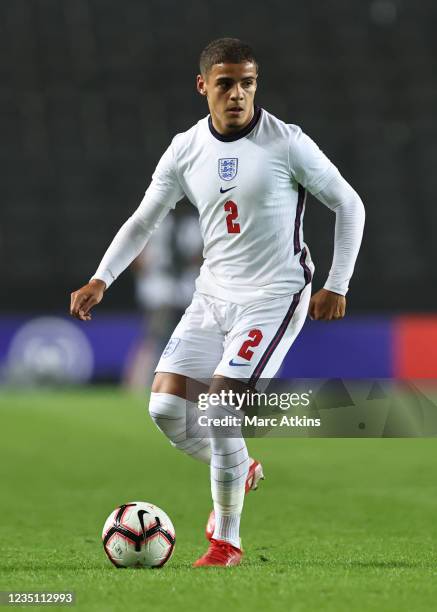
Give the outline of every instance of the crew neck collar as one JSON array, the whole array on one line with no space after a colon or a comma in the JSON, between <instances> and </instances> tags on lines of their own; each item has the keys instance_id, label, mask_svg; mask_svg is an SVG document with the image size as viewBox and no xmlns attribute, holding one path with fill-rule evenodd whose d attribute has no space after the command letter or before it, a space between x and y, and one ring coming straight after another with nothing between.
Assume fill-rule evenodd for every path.
<instances>
[{"instance_id":1,"label":"crew neck collar","mask_svg":"<svg viewBox=\"0 0 437 612\"><path fill-rule=\"evenodd\" d=\"M208 123L209 129L212 135L217 139L223 142L233 142L242 138L248 135L254 128L257 124L261 116L262 108L258 106L254 106L254 114L250 122L243 129L239 131L234 134L226 135L220 134L214 127L212 121L211 115L208 116Z\"/></svg>"}]
</instances>

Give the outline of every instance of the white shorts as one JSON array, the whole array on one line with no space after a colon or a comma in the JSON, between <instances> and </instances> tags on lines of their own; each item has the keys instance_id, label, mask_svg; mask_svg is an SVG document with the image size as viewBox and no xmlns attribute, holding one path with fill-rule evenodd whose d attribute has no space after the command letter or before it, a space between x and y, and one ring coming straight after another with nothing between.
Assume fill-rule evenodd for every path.
<instances>
[{"instance_id":1,"label":"white shorts","mask_svg":"<svg viewBox=\"0 0 437 612\"><path fill-rule=\"evenodd\" d=\"M215 375L246 380L254 387L260 378L267 379L273 378L279 369L283 360L304 324L307 315L311 293L311 284L307 284L299 293L279 298L260 301L244 306L196 292L191 303L173 333L156 367L156 372L166 372L178 374L197 380L211 379Z\"/></svg>"}]
</instances>

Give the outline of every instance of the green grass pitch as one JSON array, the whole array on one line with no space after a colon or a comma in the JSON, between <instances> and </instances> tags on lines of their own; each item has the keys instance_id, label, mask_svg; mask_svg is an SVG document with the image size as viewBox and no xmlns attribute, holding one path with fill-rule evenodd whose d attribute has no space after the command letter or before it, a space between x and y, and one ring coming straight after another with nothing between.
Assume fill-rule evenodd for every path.
<instances>
[{"instance_id":1,"label":"green grass pitch","mask_svg":"<svg viewBox=\"0 0 437 612\"><path fill-rule=\"evenodd\" d=\"M194 462L171 447L149 419L144 400L115 389L86 389L66 392L3 392L0 398L1 436L0 464L2 493L1 516L0 590L73 590L77 594L74 609L89 611L174 610L239 610L348 611L417 611L435 609L437 598L437 447L434 439L269 439L248 441L250 453L263 461L266 479L258 491L247 496L242 525L243 545L246 551L243 566L227 569L192 570L191 564L206 548L204 525L211 506L207 466ZM172 517L177 533L176 551L168 565L159 570L116 570L105 557L99 536L106 517L117 504L140 499L160 505Z\"/></svg>"}]
</instances>

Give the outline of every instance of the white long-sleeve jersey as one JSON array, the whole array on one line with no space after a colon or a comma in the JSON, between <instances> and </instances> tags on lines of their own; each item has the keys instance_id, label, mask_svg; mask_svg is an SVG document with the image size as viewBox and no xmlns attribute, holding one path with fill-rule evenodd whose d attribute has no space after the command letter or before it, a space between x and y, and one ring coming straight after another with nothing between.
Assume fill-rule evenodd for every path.
<instances>
[{"instance_id":1,"label":"white long-sleeve jersey","mask_svg":"<svg viewBox=\"0 0 437 612\"><path fill-rule=\"evenodd\" d=\"M314 269L307 246L303 238L303 220L307 190L335 212L336 219L333 263L325 288L340 294L346 294L361 242L364 223L364 208L360 198L316 144L295 125L286 124L263 109L256 107L253 118L246 128L232 136L223 136L216 131L209 116L202 119L189 130L176 136L160 160L144 197L138 208L121 228L106 252L94 277L103 280L108 287L143 249L150 235L164 217L185 195L198 210L205 257L196 285L197 291L239 304L297 293L310 281Z\"/></svg>"}]
</instances>

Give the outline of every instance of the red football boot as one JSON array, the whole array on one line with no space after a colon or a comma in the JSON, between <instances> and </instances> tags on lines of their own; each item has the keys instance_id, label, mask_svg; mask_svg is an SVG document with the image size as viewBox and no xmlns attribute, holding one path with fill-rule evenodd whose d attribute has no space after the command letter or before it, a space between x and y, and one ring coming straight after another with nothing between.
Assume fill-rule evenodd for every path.
<instances>
[{"instance_id":1,"label":"red football boot","mask_svg":"<svg viewBox=\"0 0 437 612\"><path fill-rule=\"evenodd\" d=\"M243 555L243 551L224 541L216 540L211 538L208 550L204 555L194 562L193 567L226 567L239 565Z\"/></svg>"},{"instance_id":2,"label":"red football boot","mask_svg":"<svg viewBox=\"0 0 437 612\"><path fill-rule=\"evenodd\" d=\"M250 461L248 474L246 479L245 490L246 495L249 491L258 489L259 481L264 479L263 469L261 463L251 458ZM205 531L205 535L207 540L211 541L214 532L215 526L215 513L213 509L208 518L208 519Z\"/></svg>"}]
</instances>

